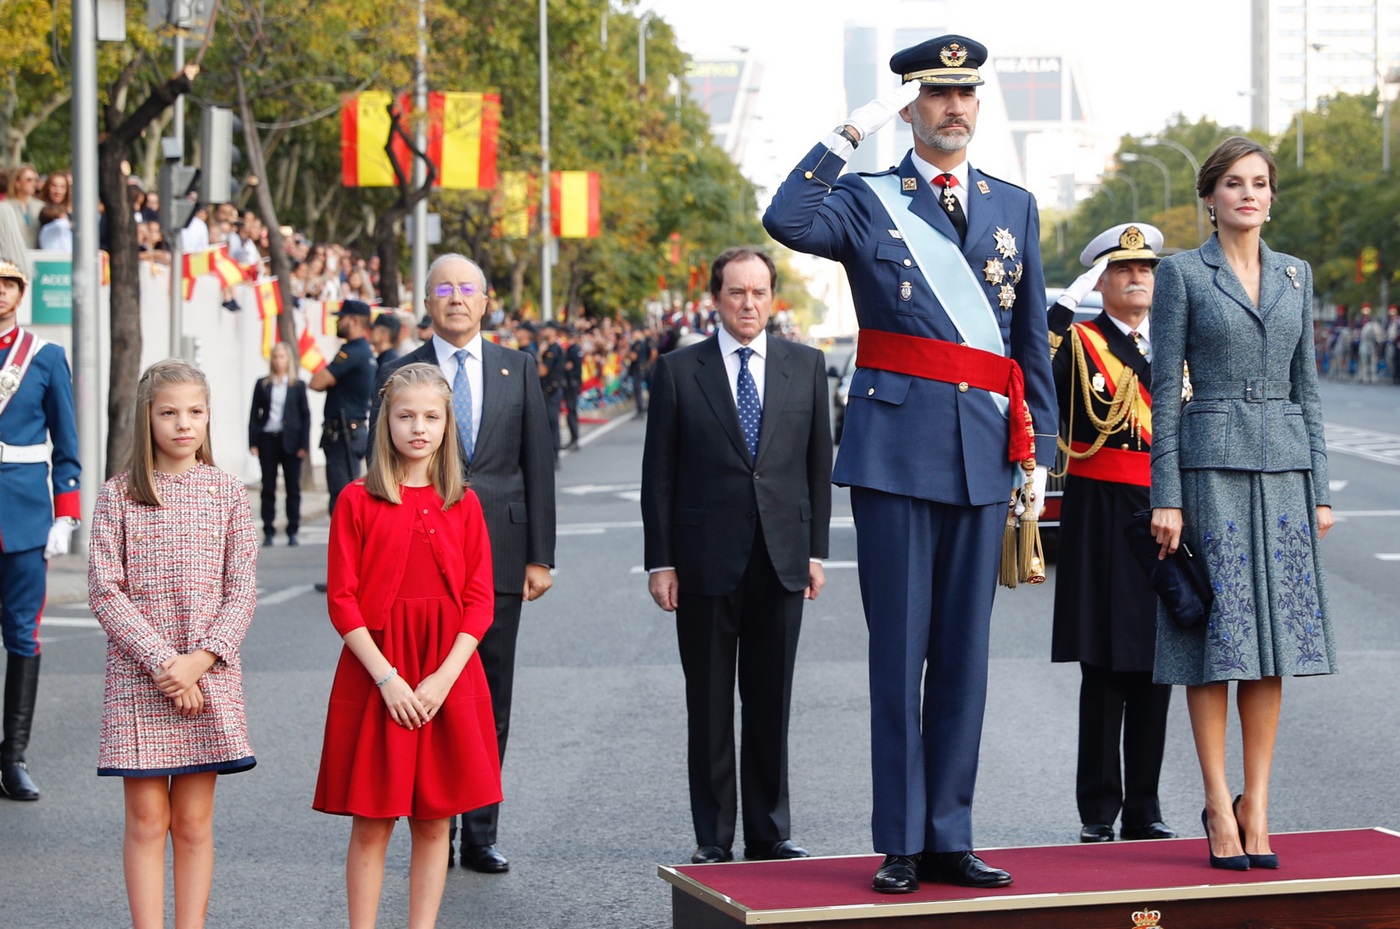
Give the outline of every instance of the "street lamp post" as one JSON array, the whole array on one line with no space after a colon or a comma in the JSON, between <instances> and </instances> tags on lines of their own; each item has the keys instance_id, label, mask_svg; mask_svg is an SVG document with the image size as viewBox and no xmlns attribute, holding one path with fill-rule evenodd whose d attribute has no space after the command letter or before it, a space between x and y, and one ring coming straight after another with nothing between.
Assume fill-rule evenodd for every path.
<instances>
[{"instance_id":1,"label":"street lamp post","mask_svg":"<svg viewBox=\"0 0 1400 929\"><path fill-rule=\"evenodd\" d=\"M1132 217L1138 217L1140 208L1138 187L1131 177L1122 173L1116 173L1107 178L1110 180L1120 180L1128 184L1130 188L1132 196Z\"/></svg>"},{"instance_id":2,"label":"street lamp post","mask_svg":"<svg viewBox=\"0 0 1400 929\"><path fill-rule=\"evenodd\" d=\"M1170 173L1166 165L1160 160L1150 156L1132 152L1124 152L1119 155L1121 161L1128 163L1139 162L1146 162L1156 165L1161 172L1164 180L1164 211L1171 211L1171 192Z\"/></svg>"},{"instance_id":3,"label":"street lamp post","mask_svg":"<svg viewBox=\"0 0 1400 929\"><path fill-rule=\"evenodd\" d=\"M1152 147L1163 145L1174 149L1183 155L1193 168L1193 178L1199 178L1201 165L1189 148L1169 138L1158 136L1148 136L1140 140L1142 145ZM1206 238L1204 207L1202 199L1197 195L1195 199L1198 239L1202 241Z\"/></svg>"},{"instance_id":4,"label":"street lamp post","mask_svg":"<svg viewBox=\"0 0 1400 929\"><path fill-rule=\"evenodd\" d=\"M642 15L638 22L638 87L639 111L644 124L646 118L645 109L647 94L646 59L646 41L649 24L654 14L650 9ZM640 173L646 173L647 169L645 131L639 133L640 161Z\"/></svg>"}]
</instances>

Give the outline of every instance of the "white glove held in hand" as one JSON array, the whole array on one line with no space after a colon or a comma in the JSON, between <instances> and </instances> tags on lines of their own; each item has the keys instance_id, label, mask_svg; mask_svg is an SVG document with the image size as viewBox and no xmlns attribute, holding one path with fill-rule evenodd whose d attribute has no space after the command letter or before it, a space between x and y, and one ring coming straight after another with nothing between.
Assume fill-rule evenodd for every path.
<instances>
[{"instance_id":1,"label":"white glove held in hand","mask_svg":"<svg viewBox=\"0 0 1400 929\"><path fill-rule=\"evenodd\" d=\"M1031 489L1033 493L1036 507L1036 516L1037 520L1043 514L1046 504L1046 490L1048 479L1048 466L1037 466L1033 471ZM1025 513L1024 495L1018 499L1014 512L1017 517Z\"/></svg>"},{"instance_id":2,"label":"white glove held in hand","mask_svg":"<svg viewBox=\"0 0 1400 929\"><path fill-rule=\"evenodd\" d=\"M1066 290L1057 301L1071 309L1075 309L1096 286L1106 267L1107 262L1098 262L1077 278Z\"/></svg>"},{"instance_id":3,"label":"white glove held in hand","mask_svg":"<svg viewBox=\"0 0 1400 929\"><path fill-rule=\"evenodd\" d=\"M72 537L76 524L71 517L64 516L55 519L49 531L44 554L46 559L56 556L67 555L70 550Z\"/></svg>"},{"instance_id":4,"label":"white glove held in hand","mask_svg":"<svg viewBox=\"0 0 1400 929\"><path fill-rule=\"evenodd\" d=\"M844 123L856 129L862 141L892 120L899 111L914 101L920 95L921 82L914 80L905 83L899 88L884 95L854 110Z\"/></svg>"}]
</instances>

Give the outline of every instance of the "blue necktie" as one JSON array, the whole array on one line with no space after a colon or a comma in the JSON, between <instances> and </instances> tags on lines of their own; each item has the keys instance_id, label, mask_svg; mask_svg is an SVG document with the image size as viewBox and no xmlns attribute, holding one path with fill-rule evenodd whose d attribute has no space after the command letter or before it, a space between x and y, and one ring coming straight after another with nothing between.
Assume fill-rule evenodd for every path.
<instances>
[{"instance_id":1,"label":"blue necktie","mask_svg":"<svg viewBox=\"0 0 1400 929\"><path fill-rule=\"evenodd\" d=\"M748 365L749 359L755 352L752 348L745 346L737 350L740 360L740 368L737 379L737 405L741 426L751 458L756 458L758 445L762 412L756 384Z\"/></svg>"},{"instance_id":2,"label":"blue necktie","mask_svg":"<svg viewBox=\"0 0 1400 929\"><path fill-rule=\"evenodd\" d=\"M473 429L472 396L470 384L466 370L468 353L466 349L460 349L454 355L458 366L452 389L453 408L464 453L469 462L474 452L472 433Z\"/></svg>"}]
</instances>

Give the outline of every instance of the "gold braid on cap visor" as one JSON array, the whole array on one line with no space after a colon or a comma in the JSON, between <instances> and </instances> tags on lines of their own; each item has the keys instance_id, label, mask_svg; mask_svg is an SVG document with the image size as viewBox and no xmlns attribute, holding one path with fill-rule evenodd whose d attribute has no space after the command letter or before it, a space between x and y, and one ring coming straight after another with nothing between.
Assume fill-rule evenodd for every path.
<instances>
[{"instance_id":1,"label":"gold braid on cap visor","mask_svg":"<svg viewBox=\"0 0 1400 929\"><path fill-rule=\"evenodd\" d=\"M0 278L18 279L26 289L30 283L28 276L16 265L6 260L0 260Z\"/></svg>"},{"instance_id":2,"label":"gold braid on cap visor","mask_svg":"<svg viewBox=\"0 0 1400 929\"><path fill-rule=\"evenodd\" d=\"M962 85L982 82L978 68L950 68L943 67L902 74L902 81L918 80L927 84Z\"/></svg>"}]
</instances>

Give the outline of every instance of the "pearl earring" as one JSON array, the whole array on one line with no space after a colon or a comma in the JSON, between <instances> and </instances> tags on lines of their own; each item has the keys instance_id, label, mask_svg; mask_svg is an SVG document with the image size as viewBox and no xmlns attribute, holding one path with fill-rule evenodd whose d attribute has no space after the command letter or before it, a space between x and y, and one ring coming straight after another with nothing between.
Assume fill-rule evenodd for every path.
<instances>
[{"instance_id":1,"label":"pearl earring","mask_svg":"<svg viewBox=\"0 0 1400 929\"><path fill-rule=\"evenodd\" d=\"M1271 220L1271 211L1269 211L1266 215L1266 222L1270 222Z\"/></svg>"},{"instance_id":2,"label":"pearl earring","mask_svg":"<svg viewBox=\"0 0 1400 929\"><path fill-rule=\"evenodd\" d=\"M1213 225L1216 221L1216 213L1215 209L1213 205L1208 207L1209 213L1209 219Z\"/></svg>"}]
</instances>

